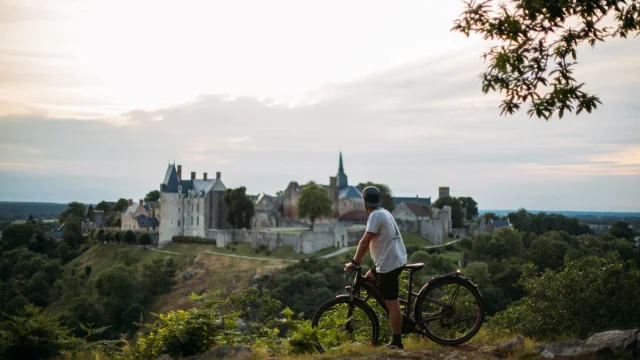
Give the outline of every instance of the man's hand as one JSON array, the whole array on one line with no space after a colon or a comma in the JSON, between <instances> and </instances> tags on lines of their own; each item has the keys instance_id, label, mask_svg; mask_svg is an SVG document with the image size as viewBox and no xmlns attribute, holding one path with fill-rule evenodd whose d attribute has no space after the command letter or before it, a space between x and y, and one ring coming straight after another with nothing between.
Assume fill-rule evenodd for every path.
<instances>
[{"instance_id":1,"label":"man's hand","mask_svg":"<svg viewBox=\"0 0 640 360\"><path fill-rule=\"evenodd\" d=\"M349 262L351 263L346 263L345 266L344 271L347 272L351 272L357 269L357 265L353 263Z\"/></svg>"}]
</instances>

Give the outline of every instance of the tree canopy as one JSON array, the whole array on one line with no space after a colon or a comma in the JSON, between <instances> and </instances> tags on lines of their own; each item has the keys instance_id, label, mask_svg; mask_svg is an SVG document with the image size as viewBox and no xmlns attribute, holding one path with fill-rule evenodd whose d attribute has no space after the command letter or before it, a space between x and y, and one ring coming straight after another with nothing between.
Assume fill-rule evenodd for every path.
<instances>
[{"instance_id":1,"label":"tree canopy","mask_svg":"<svg viewBox=\"0 0 640 360\"><path fill-rule=\"evenodd\" d=\"M598 42L617 37L624 38L638 32L640 21L640 8L637 1L611 0L572 0L548 1L511 0L493 8L491 0L479 1L472 0L466 3L466 9L454 23L452 30L468 36L473 33L481 34L484 39L497 40L502 44L493 46L482 57L490 63L482 76L482 90L485 94L492 90L502 93L501 114L513 114L528 103L527 115L548 120L555 112L561 119L566 111L580 113L585 110L590 113L601 103L599 97L586 92L583 84L573 77L579 45L585 43L593 47ZM613 22L613 26L606 25Z\"/></svg>"},{"instance_id":2,"label":"tree canopy","mask_svg":"<svg viewBox=\"0 0 640 360\"><path fill-rule=\"evenodd\" d=\"M79 202L73 202L69 203L67 209L61 213L58 219L61 224L68 220L68 219L73 217L78 218L84 219L87 212L87 207L83 204Z\"/></svg>"},{"instance_id":3,"label":"tree canopy","mask_svg":"<svg viewBox=\"0 0 640 360\"><path fill-rule=\"evenodd\" d=\"M633 230L626 221L619 221L614 223L609 230L609 233L613 236L617 238L630 240L634 238Z\"/></svg>"},{"instance_id":4,"label":"tree canopy","mask_svg":"<svg viewBox=\"0 0 640 360\"><path fill-rule=\"evenodd\" d=\"M297 201L297 211L300 218L308 218L313 226L316 219L325 216L330 216L332 211L332 201L326 190L313 182L309 182L308 184L304 185L300 193L300 195Z\"/></svg>"},{"instance_id":5,"label":"tree canopy","mask_svg":"<svg viewBox=\"0 0 640 360\"><path fill-rule=\"evenodd\" d=\"M226 189L224 196L224 202L227 207L226 220L234 229L240 228L251 229L251 221L255 213L255 204L246 193L246 187L240 187L235 189Z\"/></svg>"},{"instance_id":6,"label":"tree canopy","mask_svg":"<svg viewBox=\"0 0 640 360\"><path fill-rule=\"evenodd\" d=\"M159 190L153 190L148 193L147 193L145 197L145 201L159 201L160 199L161 194Z\"/></svg>"},{"instance_id":7,"label":"tree canopy","mask_svg":"<svg viewBox=\"0 0 640 360\"><path fill-rule=\"evenodd\" d=\"M472 198L470 197L459 197L457 198L461 203L462 207L464 208L466 213L465 213L467 220L471 220L478 216L478 205L476 201Z\"/></svg>"},{"instance_id":8,"label":"tree canopy","mask_svg":"<svg viewBox=\"0 0 640 360\"><path fill-rule=\"evenodd\" d=\"M373 186L378 188L381 193L382 207L391 212L395 209L395 203L392 192L388 185L375 183L371 182L364 183L359 183L358 186L361 190L368 186Z\"/></svg>"},{"instance_id":9,"label":"tree canopy","mask_svg":"<svg viewBox=\"0 0 640 360\"><path fill-rule=\"evenodd\" d=\"M433 206L442 209L446 206L451 206L452 212L451 219L452 217L452 226L455 228L460 228L464 226L464 219L466 218L466 214L463 212L461 201L456 198L448 196L444 196L437 199L433 204Z\"/></svg>"}]
</instances>

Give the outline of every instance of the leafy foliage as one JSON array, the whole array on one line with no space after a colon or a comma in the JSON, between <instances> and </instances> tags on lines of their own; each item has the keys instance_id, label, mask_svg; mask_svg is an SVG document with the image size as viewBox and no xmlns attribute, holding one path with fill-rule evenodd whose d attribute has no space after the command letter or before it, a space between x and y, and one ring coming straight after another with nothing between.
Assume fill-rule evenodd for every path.
<instances>
[{"instance_id":1,"label":"leafy foliage","mask_svg":"<svg viewBox=\"0 0 640 360\"><path fill-rule=\"evenodd\" d=\"M493 330L505 329L539 339L553 339L565 336L576 336L583 338L594 332L612 329L636 328L640 326L640 289L637 285L640 281L640 270L632 263L625 263L613 253L604 258L590 256L573 261L566 261L564 269L557 271L547 269L539 278L534 267L527 266L520 282L528 294L519 303L498 314L491 320L490 325Z\"/></svg>"},{"instance_id":2,"label":"leafy foliage","mask_svg":"<svg viewBox=\"0 0 640 360\"><path fill-rule=\"evenodd\" d=\"M571 235L580 235L593 233L588 225L581 222L577 219L558 214L548 214L544 212L533 214L529 213L526 209L521 209L516 212L508 215L509 220L515 229L524 232L530 232L540 235L550 231L564 231Z\"/></svg>"},{"instance_id":3,"label":"leafy foliage","mask_svg":"<svg viewBox=\"0 0 640 360\"><path fill-rule=\"evenodd\" d=\"M161 194L159 190L153 190L146 194L144 201L159 201L160 199Z\"/></svg>"},{"instance_id":4,"label":"leafy foliage","mask_svg":"<svg viewBox=\"0 0 640 360\"><path fill-rule=\"evenodd\" d=\"M442 209L446 206L450 206L452 210L451 219L452 217L452 226L455 228L460 228L464 226L464 219L467 217L462 208L462 204L460 200L456 198L448 196L443 197L439 198L433 203L433 206Z\"/></svg>"},{"instance_id":5,"label":"leafy foliage","mask_svg":"<svg viewBox=\"0 0 640 360\"><path fill-rule=\"evenodd\" d=\"M634 238L633 230L626 221L619 221L614 223L609 230L609 232L613 237L620 238L630 240Z\"/></svg>"},{"instance_id":6,"label":"leafy foliage","mask_svg":"<svg viewBox=\"0 0 640 360\"><path fill-rule=\"evenodd\" d=\"M467 220L471 220L478 216L478 205L476 201L472 198L470 197L458 197L457 199L459 200L466 213L466 218Z\"/></svg>"},{"instance_id":7,"label":"leafy foliage","mask_svg":"<svg viewBox=\"0 0 640 360\"><path fill-rule=\"evenodd\" d=\"M586 0L540 1L514 0L501 4L495 9L488 0L479 2L473 0L466 3L467 8L455 22L452 30L468 36L473 33L481 34L485 40L498 40L502 45L493 47L482 56L490 61L487 71L482 75L482 92L495 91L505 94L500 106L502 114L513 114L523 105L529 103L528 115L548 120L555 112L561 119L566 111L580 113L584 110L590 113L601 103L599 98L584 91L584 84L577 81L573 76L577 58L577 49L580 44L587 43L593 47L598 42L617 37L624 38L639 31L640 11L637 1L611 0ZM615 26L605 26L600 22L606 18L614 20Z\"/></svg>"},{"instance_id":8,"label":"leafy foliage","mask_svg":"<svg viewBox=\"0 0 640 360\"><path fill-rule=\"evenodd\" d=\"M327 191L313 182L310 182L303 186L297 201L297 211L300 218L308 218L313 225L316 219L323 217L327 217L331 215L332 207L332 201L327 192Z\"/></svg>"},{"instance_id":9,"label":"leafy foliage","mask_svg":"<svg viewBox=\"0 0 640 360\"><path fill-rule=\"evenodd\" d=\"M255 214L255 206L252 200L246 193L246 187L240 187L235 189L226 189L224 196L224 201L227 208L226 220L234 229L240 228L251 229L251 220Z\"/></svg>"},{"instance_id":10,"label":"leafy foliage","mask_svg":"<svg viewBox=\"0 0 640 360\"><path fill-rule=\"evenodd\" d=\"M388 185L384 184L380 184L371 182L367 182L365 183L359 183L358 186L361 190L369 186L373 186L379 189L381 194L382 207L391 212L395 209L395 203L392 192Z\"/></svg>"},{"instance_id":11,"label":"leafy foliage","mask_svg":"<svg viewBox=\"0 0 640 360\"><path fill-rule=\"evenodd\" d=\"M66 210L61 213L58 219L61 224L71 218L77 218L84 219L87 212L87 206L79 202L70 202Z\"/></svg>"}]
</instances>

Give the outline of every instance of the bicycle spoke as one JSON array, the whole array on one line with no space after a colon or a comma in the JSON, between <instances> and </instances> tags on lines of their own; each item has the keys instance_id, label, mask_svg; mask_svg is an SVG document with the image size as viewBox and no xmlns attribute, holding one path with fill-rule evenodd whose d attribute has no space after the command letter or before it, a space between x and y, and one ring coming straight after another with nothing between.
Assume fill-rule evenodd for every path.
<instances>
[{"instance_id":1,"label":"bicycle spoke","mask_svg":"<svg viewBox=\"0 0 640 360\"><path fill-rule=\"evenodd\" d=\"M452 305L449 304L429 297L427 297L424 299L435 304L439 305L443 307L450 308Z\"/></svg>"},{"instance_id":2,"label":"bicycle spoke","mask_svg":"<svg viewBox=\"0 0 640 360\"><path fill-rule=\"evenodd\" d=\"M450 306L453 307L455 303L457 297L460 289L460 285L458 284L454 293L452 301Z\"/></svg>"}]
</instances>

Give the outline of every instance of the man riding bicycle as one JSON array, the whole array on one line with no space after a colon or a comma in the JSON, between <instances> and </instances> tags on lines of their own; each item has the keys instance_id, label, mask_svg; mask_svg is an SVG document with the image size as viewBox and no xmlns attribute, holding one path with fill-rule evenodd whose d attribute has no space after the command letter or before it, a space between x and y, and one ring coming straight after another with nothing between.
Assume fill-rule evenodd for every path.
<instances>
[{"instance_id":1,"label":"man riding bicycle","mask_svg":"<svg viewBox=\"0 0 640 360\"><path fill-rule=\"evenodd\" d=\"M402 320L399 298L399 278L407 259L406 251L399 228L390 212L381 207L381 194L378 188L371 186L364 188L362 193L364 206L369 215L365 233L359 242L355 256L350 263L345 264L345 271L350 272L356 269L361 263L365 255L370 252L375 265L365 276L377 282L389 313L389 317L393 336L392 342L386 346L390 349L403 349L401 338Z\"/></svg>"}]
</instances>

